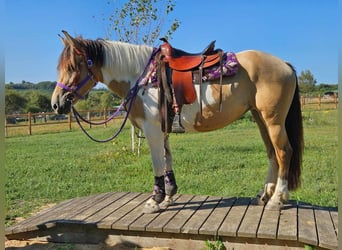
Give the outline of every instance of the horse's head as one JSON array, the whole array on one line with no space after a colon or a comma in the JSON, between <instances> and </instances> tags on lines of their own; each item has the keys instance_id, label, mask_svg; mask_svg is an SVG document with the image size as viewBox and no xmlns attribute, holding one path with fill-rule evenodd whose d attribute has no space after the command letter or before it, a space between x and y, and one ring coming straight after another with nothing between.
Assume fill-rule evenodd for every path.
<instances>
[{"instance_id":1,"label":"horse's head","mask_svg":"<svg viewBox=\"0 0 342 250\"><path fill-rule=\"evenodd\" d=\"M101 71L99 69L102 63L102 46L99 41L85 40L79 37L75 38L71 37L66 31L62 31L66 38L61 37L64 47L59 59L58 68L59 74L58 81L51 98L51 104L54 111L60 114L65 113L63 114L69 113L72 105L76 103L80 99L84 99L88 93L96 84L96 83L102 79Z\"/></svg>"}]
</instances>

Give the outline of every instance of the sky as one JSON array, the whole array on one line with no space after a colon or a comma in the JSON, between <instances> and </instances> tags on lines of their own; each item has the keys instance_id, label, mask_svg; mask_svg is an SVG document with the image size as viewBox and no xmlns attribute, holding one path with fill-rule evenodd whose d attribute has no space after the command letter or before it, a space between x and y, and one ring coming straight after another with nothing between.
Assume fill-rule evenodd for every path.
<instances>
[{"instance_id":1,"label":"sky","mask_svg":"<svg viewBox=\"0 0 342 250\"><path fill-rule=\"evenodd\" d=\"M177 18L181 23L179 28L174 34L170 42L173 46L190 52L199 52L213 40L216 40L216 46L226 51L238 52L244 50L253 49L265 51L291 63L296 68L298 75L305 70L310 70L319 84L323 83L334 84L338 83L338 51L337 26L338 4L336 0L212 0L175 0L176 4L171 16L165 19L167 25L173 18ZM5 82L19 83L25 81L36 83L43 81L56 81L58 76L56 66L63 46L58 36L63 29L73 36L81 35L85 38L95 39L107 36L108 18L121 1L109 0L60 0L56 1L40 0L5 0L5 53Z\"/></svg>"}]
</instances>

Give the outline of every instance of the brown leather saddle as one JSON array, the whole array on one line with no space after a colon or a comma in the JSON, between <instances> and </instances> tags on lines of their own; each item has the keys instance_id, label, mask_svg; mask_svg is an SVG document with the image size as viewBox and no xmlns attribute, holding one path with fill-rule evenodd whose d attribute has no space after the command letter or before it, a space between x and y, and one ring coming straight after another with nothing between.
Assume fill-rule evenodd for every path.
<instances>
[{"instance_id":1,"label":"brown leather saddle","mask_svg":"<svg viewBox=\"0 0 342 250\"><path fill-rule=\"evenodd\" d=\"M184 104L189 104L193 103L196 99L196 94L193 79L193 75L195 72L201 74L198 78L201 84L201 75L204 69L211 67L221 62L222 60L223 52L220 48L215 50L215 41L212 41L202 52L198 53L189 53L179 49L173 48L168 42L165 38L160 39L165 43L160 46L161 51L162 61L165 62L167 68L169 72L167 76L169 82L171 82L174 90L174 94L178 105L181 106Z\"/></svg>"},{"instance_id":2,"label":"brown leather saddle","mask_svg":"<svg viewBox=\"0 0 342 250\"><path fill-rule=\"evenodd\" d=\"M201 53L191 53L172 47L165 38L162 38L163 43L160 47L159 65L160 93L160 99L159 97L162 122L162 131L174 132L174 125L176 122L178 128L176 130L182 133L184 129L180 123L179 113L183 104L192 104L197 98L194 83L199 83L200 103L200 109L202 114L202 76L204 69L220 64L222 68L223 51L220 49L215 49L215 41L212 41ZM222 84L222 73L221 75L220 81ZM198 82L194 82L196 78ZM170 124L172 124L172 130L170 125Z\"/></svg>"}]
</instances>

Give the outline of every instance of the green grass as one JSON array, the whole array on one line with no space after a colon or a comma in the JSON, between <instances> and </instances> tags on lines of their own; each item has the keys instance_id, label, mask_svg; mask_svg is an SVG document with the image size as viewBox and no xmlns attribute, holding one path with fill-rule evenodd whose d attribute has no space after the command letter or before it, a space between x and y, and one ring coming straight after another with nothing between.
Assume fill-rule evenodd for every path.
<instances>
[{"instance_id":1,"label":"green grass","mask_svg":"<svg viewBox=\"0 0 342 250\"><path fill-rule=\"evenodd\" d=\"M150 156L146 141L143 140L140 157L131 152L130 127L128 125L119 137L110 143L100 144L91 141L78 129L67 132L11 137L5 139L6 152L5 167L7 175L6 192L6 225L12 224L15 217L24 217L45 204L57 202L70 198L113 191L152 192L153 186L153 175ZM265 149L256 125L248 119L242 119L223 129L207 133L191 133L180 135L170 135L170 142L174 159L175 172L179 187L179 193L212 195L219 196L244 196L253 197L261 190L267 173L268 161L266 157ZM323 206L337 206L337 110L304 112L305 149L303 163L302 187L295 192L291 192L291 198ZM107 138L114 130L112 125L107 128L101 127L89 131L98 138Z\"/></svg>"}]
</instances>

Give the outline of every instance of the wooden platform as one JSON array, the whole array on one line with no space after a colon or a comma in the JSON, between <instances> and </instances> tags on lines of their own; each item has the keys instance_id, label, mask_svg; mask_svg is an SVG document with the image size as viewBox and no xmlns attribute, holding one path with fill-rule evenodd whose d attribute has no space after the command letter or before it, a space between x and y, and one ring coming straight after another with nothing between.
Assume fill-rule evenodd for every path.
<instances>
[{"instance_id":1,"label":"wooden platform","mask_svg":"<svg viewBox=\"0 0 342 250\"><path fill-rule=\"evenodd\" d=\"M11 227L6 229L6 238L19 240L26 239L36 239L46 241L76 243L94 243L105 242L112 245L119 244L147 247L159 246L174 249L199 249L205 247L205 240L214 241L220 239L225 245L227 249L284 249L294 249L303 248L307 245L314 246L318 249L337 249L337 235L338 215L337 208L319 207L292 201L281 212L265 210L262 206L251 205L252 198L220 197L185 195L177 195L175 205L160 213L150 214L142 214L142 207L151 194L143 193L114 192L95 195L67 200L48 209Z\"/></svg>"}]
</instances>

